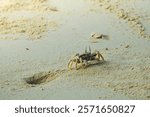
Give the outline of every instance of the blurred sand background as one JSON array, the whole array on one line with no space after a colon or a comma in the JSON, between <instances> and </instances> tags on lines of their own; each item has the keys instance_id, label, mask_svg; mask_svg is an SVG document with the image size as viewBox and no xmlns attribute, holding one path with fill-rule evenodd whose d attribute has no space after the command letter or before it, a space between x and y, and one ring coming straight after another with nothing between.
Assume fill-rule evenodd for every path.
<instances>
[{"instance_id":1,"label":"blurred sand background","mask_svg":"<svg viewBox=\"0 0 150 117\"><path fill-rule=\"evenodd\" d=\"M0 0L0 99L146 99L150 100L150 22L150 15L149 10L150 0ZM77 53L83 53L86 47L91 46L92 51L97 50L103 55L106 61L103 63L91 66L85 69L75 70L68 70L67 65L71 56ZM90 37L93 32L103 34L108 36L108 39L103 39L91 40ZM35 85L28 84L27 80L33 80L34 78L43 79L39 84Z\"/></svg>"}]
</instances>

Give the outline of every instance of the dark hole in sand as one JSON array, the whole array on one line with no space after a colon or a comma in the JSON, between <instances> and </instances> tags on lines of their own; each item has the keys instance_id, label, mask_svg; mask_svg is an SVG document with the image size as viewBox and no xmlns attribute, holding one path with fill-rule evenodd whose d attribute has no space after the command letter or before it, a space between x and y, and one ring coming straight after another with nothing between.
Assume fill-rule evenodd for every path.
<instances>
[{"instance_id":1,"label":"dark hole in sand","mask_svg":"<svg viewBox=\"0 0 150 117\"><path fill-rule=\"evenodd\" d=\"M46 73L36 73L38 74L34 74L33 76L26 78L25 79L26 83L31 84L40 84L46 82L47 78L48 80L49 75Z\"/></svg>"},{"instance_id":2,"label":"dark hole in sand","mask_svg":"<svg viewBox=\"0 0 150 117\"><path fill-rule=\"evenodd\" d=\"M60 75L63 73L63 69L62 71L58 70L56 71L42 72L34 74L33 76L26 78L25 77L25 81L27 84L36 85L44 83L49 82L55 79Z\"/></svg>"}]
</instances>

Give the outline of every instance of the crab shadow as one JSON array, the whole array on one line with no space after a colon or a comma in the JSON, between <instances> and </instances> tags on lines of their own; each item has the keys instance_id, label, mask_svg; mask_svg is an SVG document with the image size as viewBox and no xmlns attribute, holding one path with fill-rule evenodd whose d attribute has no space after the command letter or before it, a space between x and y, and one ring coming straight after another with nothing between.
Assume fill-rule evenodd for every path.
<instances>
[{"instance_id":1,"label":"crab shadow","mask_svg":"<svg viewBox=\"0 0 150 117\"><path fill-rule=\"evenodd\" d=\"M101 66L108 64L110 63L107 61L98 61L100 62L96 62L88 64L85 68L92 68L98 66L96 67Z\"/></svg>"},{"instance_id":2,"label":"crab shadow","mask_svg":"<svg viewBox=\"0 0 150 117\"><path fill-rule=\"evenodd\" d=\"M108 35L102 35L102 39L107 40L109 40L110 39Z\"/></svg>"}]
</instances>

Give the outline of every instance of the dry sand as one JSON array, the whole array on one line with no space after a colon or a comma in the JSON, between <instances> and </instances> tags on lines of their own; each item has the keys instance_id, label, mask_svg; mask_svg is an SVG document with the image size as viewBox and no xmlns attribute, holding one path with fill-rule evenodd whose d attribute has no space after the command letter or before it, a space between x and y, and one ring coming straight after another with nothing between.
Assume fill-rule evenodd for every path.
<instances>
[{"instance_id":1,"label":"dry sand","mask_svg":"<svg viewBox=\"0 0 150 117\"><path fill-rule=\"evenodd\" d=\"M19 0L2 0L1 3L0 8L0 12L2 13L6 12L4 13L8 12L21 11L25 10L26 11L32 11L41 12L45 12L58 11L56 7L48 5L48 0L25 0L27 1Z\"/></svg>"},{"instance_id":2,"label":"dry sand","mask_svg":"<svg viewBox=\"0 0 150 117\"><path fill-rule=\"evenodd\" d=\"M150 99L150 32L150 19L149 8L150 0L144 0L83 0L29 0L25 1L19 0L2 0L0 6L0 51L1 55L0 60L0 99ZM104 56L105 60L106 61L95 65L91 65L85 69L74 70L70 70L66 67L71 56L77 53L83 53L85 48L89 46L91 47L92 51L97 50ZM92 37L93 31L96 35L96 38ZM99 37L99 34L104 35Z\"/></svg>"},{"instance_id":3,"label":"dry sand","mask_svg":"<svg viewBox=\"0 0 150 117\"><path fill-rule=\"evenodd\" d=\"M57 28L57 24L53 21L48 21L42 17L25 18L23 18L16 20L11 20L6 17L4 17L0 19L0 34L6 35L13 34L23 34L27 35L29 39L40 39L42 37L43 33L47 32L49 27L55 28L56 26ZM4 38L4 39L8 39L9 38ZM11 39L10 36L9 39ZM3 39L3 37L1 38Z\"/></svg>"},{"instance_id":4,"label":"dry sand","mask_svg":"<svg viewBox=\"0 0 150 117\"><path fill-rule=\"evenodd\" d=\"M49 5L47 0L29 0L25 1L17 0L7 0L5 1L1 1L0 8L0 33L2 36L0 39L3 40L8 40L8 39L12 40L8 35L17 34L25 34L27 35L29 39L40 39L43 35L43 33L47 32L49 28L52 28L54 31L58 25L55 21L51 21L42 15L39 14L39 15L29 17L28 15L19 15L18 20L15 16L19 12L26 12L26 14L28 14L28 12L31 12L31 14L35 14L35 12L39 13L40 12L42 13L58 11L56 7L52 7ZM8 14L14 15L14 16L13 18ZM13 39L17 39L17 37Z\"/></svg>"}]
</instances>

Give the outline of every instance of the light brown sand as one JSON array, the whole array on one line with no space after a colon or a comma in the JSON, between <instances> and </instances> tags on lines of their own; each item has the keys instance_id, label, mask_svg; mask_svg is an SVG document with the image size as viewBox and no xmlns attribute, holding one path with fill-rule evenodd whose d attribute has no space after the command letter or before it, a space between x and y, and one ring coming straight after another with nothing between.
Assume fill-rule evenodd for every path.
<instances>
[{"instance_id":1,"label":"light brown sand","mask_svg":"<svg viewBox=\"0 0 150 117\"><path fill-rule=\"evenodd\" d=\"M57 23L56 25L55 21L48 21L42 17L25 18L24 18L17 20L11 20L6 17L4 17L0 19L0 34L6 34L4 35L11 34L23 34L27 35L29 39L38 39L42 37L43 35L43 33L47 32L49 27L54 29L55 28L57 27ZM11 39L9 36L8 38L10 38L11 41ZM2 40L3 38L3 37L1 38ZM7 39L7 38L5 38L3 39Z\"/></svg>"},{"instance_id":2,"label":"light brown sand","mask_svg":"<svg viewBox=\"0 0 150 117\"><path fill-rule=\"evenodd\" d=\"M9 0L5 1L0 1L2 2L0 5L0 34L2 34L0 38L0 40L15 40L9 37L11 36L8 35L16 34L20 34L28 36L29 39L39 39L47 32L49 28L52 28L54 30L56 29L58 25L57 24L55 21L50 21L45 17L41 15L37 14L39 15L29 18L27 17L29 16L22 16L22 17L18 19L14 19L10 18L7 16L5 16L5 14L10 13L15 15L16 12L14 11L23 11L38 12L42 12L57 11L57 9L55 8L50 7L50 5L48 5L48 1L46 0L29 0L25 1L19 0ZM16 38L14 39L17 39L17 36ZM18 37L19 38L19 35Z\"/></svg>"},{"instance_id":3,"label":"light brown sand","mask_svg":"<svg viewBox=\"0 0 150 117\"><path fill-rule=\"evenodd\" d=\"M140 16L139 16L129 9L128 10L123 8L122 6L127 2L128 2L130 1L118 0L114 1L116 2L109 0L95 0L100 7L104 8L104 10L105 10L112 13L117 14L115 15L119 17L118 18L125 20L128 25L140 36L144 38L150 39L150 34L146 32L145 28L142 23L140 19L142 17ZM136 1L132 0L130 2L132 1L132 3Z\"/></svg>"},{"instance_id":4,"label":"light brown sand","mask_svg":"<svg viewBox=\"0 0 150 117\"><path fill-rule=\"evenodd\" d=\"M32 11L41 12L45 12L58 11L57 8L52 6L48 5L48 0L4 0L6 1L1 1L0 8L0 12L2 13L6 12L21 11L25 10L26 11Z\"/></svg>"}]
</instances>

